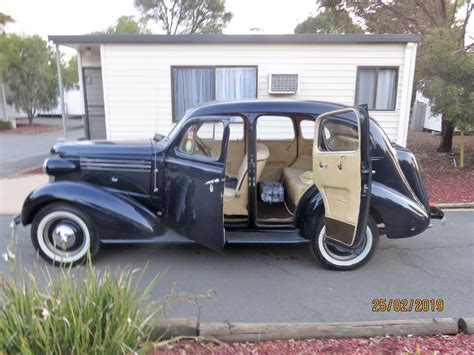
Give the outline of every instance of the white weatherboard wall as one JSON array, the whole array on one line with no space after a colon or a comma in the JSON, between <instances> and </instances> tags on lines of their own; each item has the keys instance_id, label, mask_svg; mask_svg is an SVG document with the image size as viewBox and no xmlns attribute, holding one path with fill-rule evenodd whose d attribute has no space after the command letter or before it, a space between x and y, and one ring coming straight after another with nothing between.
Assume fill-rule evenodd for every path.
<instances>
[{"instance_id":1,"label":"white weatherboard wall","mask_svg":"<svg viewBox=\"0 0 474 355\"><path fill-rule=\"evenodd\" d=\"M399 66L396 111L372 111L371 115L379 121L391 139L403 145L406 143L406 128L408 123L409 103L411 92L410 78L413 78L415 45L403 43L388 43L358 44L101 44L101 58L108 139L148 138L152 136L156 126L158 132L166 134L172 126L171 67L183 65L258 65L258 99L285 98L331 101L353 106L355 93L357 66ZM297 95L279 96L267 94L268 74L275 72L294 72L299 74L299 89Z\"/></svg>"}]
</instances>

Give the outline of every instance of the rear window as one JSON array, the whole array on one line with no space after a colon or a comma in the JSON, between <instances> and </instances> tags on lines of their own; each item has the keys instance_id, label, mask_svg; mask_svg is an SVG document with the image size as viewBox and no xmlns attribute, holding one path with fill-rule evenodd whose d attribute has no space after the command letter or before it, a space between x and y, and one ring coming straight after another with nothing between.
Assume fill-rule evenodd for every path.
<instances>
[{"instance_id":1,"label":"rear window","mask_svg":"<svg viewBox=\"0 0 474 355\"><path fill-rule=\"evenodd\" d=\"M295 135L293 123L292 119L286 116L274 116L267 115L261 116L257 119L257 140L291 140L295 139Z\"/></svg>"}]
</instances>

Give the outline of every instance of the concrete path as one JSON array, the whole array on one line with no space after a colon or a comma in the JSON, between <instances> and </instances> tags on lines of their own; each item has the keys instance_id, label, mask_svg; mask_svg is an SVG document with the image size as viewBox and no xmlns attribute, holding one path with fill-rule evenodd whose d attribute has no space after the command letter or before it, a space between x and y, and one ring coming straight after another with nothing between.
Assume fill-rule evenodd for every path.
<instances>
[{"instance_id":1,"label":"concrete path","mask_svg":"<svg viewBox=\"0 0 474 355\"><path fill-rule=\"evenodd\" d=\"M48 175L30 175L28 176L23 176L12 178L0 179L0 214L19 214L23 203L28 194L36 188L48 182Z\"/></svg>"},{"instance_id":2,"label":"concrete path","mask_svg":"<svg viewBox=\"0 0 474 355\"><path fill-rule=\"evenodd\" d=\"M323 269L313 260L307 246L297 245L265 246L239 246L227 247L223 255L215 253L197 245L179 246L175 245L137 245L103 246L94 263L100 269L108 268L112 270L127 266L142 268L149 262L144 278L145 282L161 272L166 272L151 297L155 301L174 289L176 293L201 294L211 289L215 291L215 296L211 299L199 301L200 307L183 302L174 304L169 310L168 316L200 316L203 321L262 322L323 322L446 317L474 317L474 211L451 211L446 213L448 220L444 226L435 220L434 227L417 237L392 241L382 236L377 253L369 263L360 269L349 272L336 272ZM445 309L441 312L372 312L372 299L401 299L443 299ZM20 227L18 231L18 243L15 250L17 256L29 270L46 268L54 273L59 271L38 259L31 242L28 228ZM14 214L2 214L0 218L0 253L4 252L10 242L9 223ZM8 264L0 258L0 273L8 273ZM80 266L75 272L82 273L84 269Z\"/></svg>"}]
</instances>

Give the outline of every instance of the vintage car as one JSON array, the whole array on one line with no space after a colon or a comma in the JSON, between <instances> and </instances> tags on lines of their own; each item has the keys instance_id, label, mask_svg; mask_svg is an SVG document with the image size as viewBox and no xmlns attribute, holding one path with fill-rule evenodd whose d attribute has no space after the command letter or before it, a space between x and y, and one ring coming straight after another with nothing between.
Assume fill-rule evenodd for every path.
<instances>
[{"instance_id":1,"label":"vintage car","mask_svg":"<svg viewBox=\"0 0 474 355\"><path fill-rule=\"evenodd\" d=\"M351 107L325 102L282 100L215 102L190 109L166 137L158 135L146 142L88 141L56 144L44 164L44 170L51 178L51 182L35 190L27 197L17 221L25 225L32 224L31 235L33 244L43 258L52 263L75 264L97 254L101 243L198 243L219 252L228 244L245 243L264 243L273 244L308 243L315 259L325 267L342 270L355 268L367 262L376 251L380 234L392 239L416 236L430 226L430 218L442 218L444 213L430 205L414 155L408 150L391 142L378 123L369 116L365 106ZM265 193L279 197L274 201L263 198Z\"/></svg>"}]
</instances>

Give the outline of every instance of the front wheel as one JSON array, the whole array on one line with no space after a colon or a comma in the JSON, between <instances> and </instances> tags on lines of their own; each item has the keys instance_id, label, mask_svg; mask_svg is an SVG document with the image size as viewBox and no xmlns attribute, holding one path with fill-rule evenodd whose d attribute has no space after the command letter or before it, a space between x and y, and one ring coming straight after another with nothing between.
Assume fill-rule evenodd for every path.
<instances>
[{"instance_id":1,"label":"front wheel","mask_svg":"<svg viewBox=\"0 0 474 355\"><path fill-rule=\"evenodd\" d=\"M55 265L62 265L66 266L82 263L87 259L87 253L90 252L91 258L99 251L99 242L94 232L93 225L86 213L71 204L63 203L53 203L40 210L33 220L31 230L31 237L33 245L43 259Z\"/></svg>"},{"instance_id":2,"label":"front wheel","mask_svg":"<svg viewBox=\"0 0 474 355\"><path fill-rule=\"evenodd\" d=\"M326 242L325 225L325 219L322 218L317 227L315 232L312 236L310 246L312 254L315 258L323 267L336 270L351 270L360 267L369 261L374 254L377 248L379 239L379 231L374 220L369 215L365 237L362 249L356 253L339 250L338 248Z\"/></svg>"}]
</instances>

